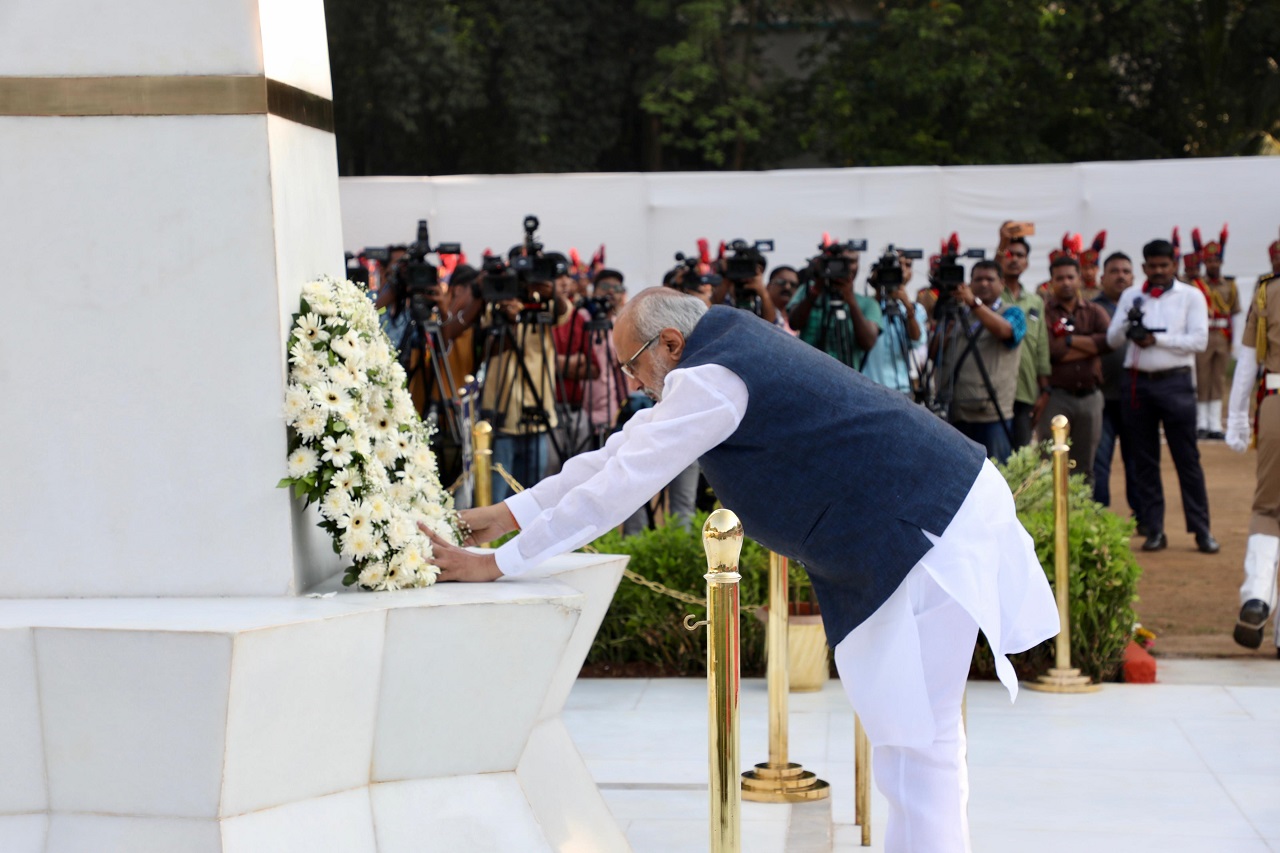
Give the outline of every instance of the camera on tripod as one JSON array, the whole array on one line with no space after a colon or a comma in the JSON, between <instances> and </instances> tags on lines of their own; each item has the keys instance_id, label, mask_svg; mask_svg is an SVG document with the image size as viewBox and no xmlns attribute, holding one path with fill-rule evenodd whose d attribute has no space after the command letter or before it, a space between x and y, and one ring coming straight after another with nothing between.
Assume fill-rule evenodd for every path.
<instances>
[{"instance_id":1,"label":"camera on tripod","mask_svg":"<svg viewBox=\"0 0 1280 853\"><path fill-rule=\"evenodd\" d=\"M979 247L960 252L949 251L941 255L936 271L931 273L930 284L939 291L935 311L954 304L954 296L956 288L965 283L966 277L965 267L959 261L963 258L981 260L985 259L985 251Z\"/></svg>"},{"instance_id":2,"label":"camera on tripod","mask_svg":"<svg viewBox=\"0 0 1280 853\"><path fill-rule=\"evenodd\" d=\"M901 262L903 258L914 260L923 258L923 251L919 249L896 249L893 244L889 244L884 254L872 264L868 280L872 287L883 293L888 291L895 290L905 283L905 273Z\"/></svg>"},{"instance_id":3,"label":"camera on tripod","mask_svg":"<svg viewBox=\"0 0 1280 853\"><path fill-rule=\"evenodd\" d=\"M766 265L763 253L774 251L774 240L757 240L752 245L741 239L735 239L726 247L733 253L725 258L723 269L725 278L736 284L748 282L761 273L759 268Z\"/></svg>"},{"instance_id":4,"label":"camera on tripod","mask_svg":"<svg viewBox=\"0 0 1280 853\"><path fill-rule=\"evenodd\" d=\"M460 244L454 243L443 243L433 248L430 244L428 224L426 219L419 219L416 240L406 248L406 253L394 270L395 280L404 290L408 298L410 316L417 323L427 323L436 308L439 297L439 281L438 268L427 260L427 256L432 253L441 254L461 254Z\"/></svg>"},{"instance_id":5,"label":"camera on tripod","mask_svg":"<svg viewBox=\"0 0 1280 853\"><path fill-rule=\"evenodd\" d=\"M486 254L483 259L482 270L484 274L481 289L481 298L492 303L516 299L526 304L535 303L529 284L550 284L557 275L556 258L542 255L543 244L538 241L536 233L540 224L538 217L529 214L523 221L524 237L522 243L512 249L506 261L500 255Z\"/></svg>"},{"instance_id":6,"label":"camera on tripod","mask_svg":"<svg viewBox=\"0 0 1280 853\"><path fill-rule=\"evenodd\" d=\"M676 252L674 257L677 262L676 266L664 276L664 283L685 293L695 293L703 287L709 285L713 287L718 286L722 283L723 279L721 275L714 273L701 271L705 262L700 256L687 257L681 252Z\"/></svg>"},{"instance_id":7,"label":"camera on tripod","mask_svg":"<svg viewBox=\"0 0 1280 853\"><path fill-rule=\"evenodd\" d=\"M1144 340L1156 333L1165 332L1165 328L1150 328L1145 325L1145 315L1142 308L1143 300L1140 296L1135 299L1126 316L1126 328L1125 335L1128 340L1136 342Z\"/></svg>"},{"instance_id":8,"label":"camera on tripod","mask_svg":"<svg viewBox=\"0 0 1280 853\"><path fill-rule=\"evenodd\" d=\"M867 240L848 240L842 243L836 242L819 244L820 254L817 259L816 270L817 277L826 281L850 281L854 274L855 261L844 256L849 252L862 252L867 250Z\"/></svg>"}]
</instances>

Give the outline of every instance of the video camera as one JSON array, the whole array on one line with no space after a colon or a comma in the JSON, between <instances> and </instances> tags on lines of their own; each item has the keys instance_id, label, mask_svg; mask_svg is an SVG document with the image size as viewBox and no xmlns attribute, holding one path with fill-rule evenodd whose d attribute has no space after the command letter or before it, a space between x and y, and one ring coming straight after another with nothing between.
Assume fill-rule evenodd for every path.
<instances>
[{"instance_id":1,"label":"video camera","mask_svg":"<svg viewBox=\"0 0 1280 853\"><path fill-rule=\"evenodd\" d=\"M509 252L509 262L498 255L486 254L483 259L482 270L484 274L481 287L481 298L490 303L517 299L527 304L535 301L527 285L535 283L542 284L553 282L558 272L556 258L542 254L543 244L538 241L536 233L540 223L538 217L530 214L523 219L524 238L522 242Z\"/></svg>"},{"instance_id":2,"label":"video camera","mask_svg":"<svg viewBox=\"0 0 1280 853\"><path fill-rule=\"evenodd\" d=\"M428 223L426 219L419 219L415 241L407 246L391 246L379 248L367 248L361 253L365 258L377 261L384 265L391 264L388 279L393 287L397 289L397 298L408 297L410 315L415 322L424 323L428 321L436 305L439 294L439 281L438 268L427 259L430 254L461 254L461 248L459 243L442 243L432 248L430 243ZM392 255L398 251L403 251L404 255L392 263Z\"/></svg>"},{"instance_id":3,"label":"video camera","mask_svg":"<svg viewBox=\"0 0 1280 853\"><path fill-rule=\"evenodd\" d=\"M917 249L896 249L893 244L889 244L883 255L873 263L869 275L869 282L877 291L884 291L895 290L905 282L905 276L901 261L904 258L915 260L923 258L923 250Z\"/></svg>"},{"instance_id":4,"label":"video camera","mask_svg":"<svg viewBox=\"0 0 1280 853\"><path fill-rule=\"evenodd\" d=\"M850 240L842 243L834 242L819 245L820 254L816 259L816 276L826 281L844 281L851 280L854 274L854 260L844 257L846 252L862 252L867 250L867 240Z\"/></svg>"},{"instance_id":5,"label":"video camera","mask_svg":"<svg viewBox=\"0 0 1280 853\"><path fill-rule=\"evenodd\" d=\"M724 279L719 274L699 271L703 262L699 256L687 257L680 251L674 255L677 265L664 276L664 283L685 293L692 293L707 285L714 287L720 285Z\"/></svg>"},{"instance_id":6,"label":"video camera","mask_svg":"<svg viewBox=\"0 0 1280 853\"><path fill-rule=\"evenodd\" d=\"M757 240L752 245L741 239L735 239L726 247L733 253L724 259L724 277L736 284L748 282L761 273L760 268L767 265L763 253L774 251L774 240Z\"/></svg>"},{"instance_id":7,"label":"video camera","mask_svg":"<svg viewBox=\"0 0 1280 853\"><path fill-rule=\"evenodd\" d=\"M369 270L360 262L360 257L351 252L345 252L345 270L347 280L360 285L367 289L370 283Z\"/></svg>"},{"instance_id":8,"label":"video camera","mask_svg":"<svg viewBox=\"0 0 1280 853\"><path fill-rule=\"evenodd\" d=\"M1125 334L1127 339L1135 342L1143 340L1156 333L1167 331L1163 328L1155 329L1146 326L1144 312L1142 308L1143 298L1140 296L1135 299L1126 316L1127 325Z\"/></svg>"}]
</instances>

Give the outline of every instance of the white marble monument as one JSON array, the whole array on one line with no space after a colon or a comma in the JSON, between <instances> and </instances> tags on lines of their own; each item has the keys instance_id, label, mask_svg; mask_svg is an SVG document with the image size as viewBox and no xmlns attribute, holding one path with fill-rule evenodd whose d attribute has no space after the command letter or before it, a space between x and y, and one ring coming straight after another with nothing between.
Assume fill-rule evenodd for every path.
<instances>
[{"instance_id":1,"label":"white marble monument","mask_svg":"<svg viewBox=\"0 0 1280 853\"><path fill-rule=\"evenodd\" d=\"M626 845L559 720L559 712L619 580L620 557L565 557L542 579L317 599L303 593L340 589L327 537L274 485L283 472L286 438L281 412L288 326L304 281L343 270L328 62L321 0L174 3L169 0L9 0L0 10L0 244L9 277L0 318L0 838L4 853L187 853L625 850Z\"/></svg>"}]
</instances>

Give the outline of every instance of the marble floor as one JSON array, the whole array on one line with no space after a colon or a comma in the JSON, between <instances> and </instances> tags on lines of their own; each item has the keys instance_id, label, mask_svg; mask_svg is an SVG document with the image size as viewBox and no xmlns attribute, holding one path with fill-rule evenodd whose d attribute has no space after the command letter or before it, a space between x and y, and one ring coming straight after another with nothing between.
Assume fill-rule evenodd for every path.
<instances>
[{"instance_id":1,"label":"marble floor","mask_svg":"<svg viewBox=\"0 0 1280 853\"><path fill-rule=\"evenodd\" d=\"M968 689L972 848L981 853L1269 853L1280 853L1280 661L1192 661L1162 660L1157 685L1107 685L1097 694L1065 696L1022 691L1015 706L996 683L973 682ZM636 853L678 853L708 849L705 681L698 679L578 679L563 715L569 730ZM819 853L882 850L886 804L873 793L873 845L862 849L853 813L853 715L837 681L819 693L791 694L790 757L832 784L830 801L802 805L742 804L744 853ZM767 759L767 696L763 680L746 680L741 691L743 766Z\"/></svg>"}]
</instances>

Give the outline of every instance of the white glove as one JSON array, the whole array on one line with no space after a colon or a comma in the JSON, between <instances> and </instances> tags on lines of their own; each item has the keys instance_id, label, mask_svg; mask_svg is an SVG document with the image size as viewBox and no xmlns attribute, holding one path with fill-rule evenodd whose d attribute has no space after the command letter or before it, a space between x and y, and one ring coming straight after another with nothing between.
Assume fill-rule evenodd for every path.
<instances>
[{"instance_id":1,"label":"white glove","mask_svg":"<svg viewBox=\"0 0 1280 853\"><path fill-rule=\"evenodd\" d=\"M1226 444L1234 451L1241 453L1246 451L1249 444L1250 432L1248 419L1249 397L1253 390L1257 367L1256 351L1253 347L1243 346L1239 348L1228 408L1228 423L1226 435Z\"/></svg>"}]
</instances>

